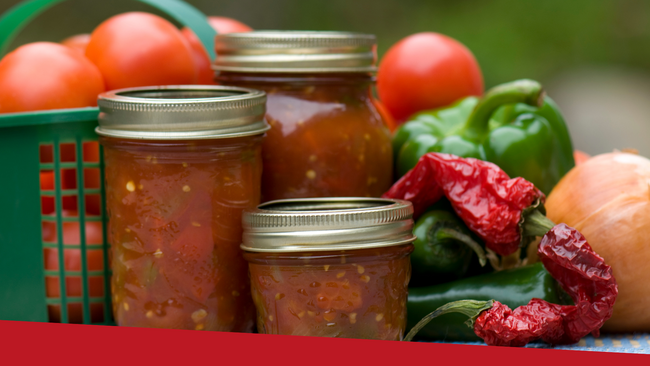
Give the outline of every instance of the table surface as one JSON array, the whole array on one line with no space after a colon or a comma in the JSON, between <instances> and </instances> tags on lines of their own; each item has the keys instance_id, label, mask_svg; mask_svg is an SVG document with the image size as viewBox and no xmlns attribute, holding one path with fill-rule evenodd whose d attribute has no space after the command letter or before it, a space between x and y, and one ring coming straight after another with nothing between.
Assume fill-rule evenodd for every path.
<instances>
[{"instance_id":1,"label":"table surface","mask_svg":"<svg viewBox=\"0 0 650 366\"><path fill-rule=\"evenodd\" d=\"M644 333L642 334L606 334L596 338L590 335L580 340L578 344L566 346L551 346L542 342L535 342L525 346L528 348L541 348L588 351L627 353L650 354L650 334ZM468 343L456 342L443 342L447 343L486 345L481 342L472 342Z\"/></svg>"}]
</instances>

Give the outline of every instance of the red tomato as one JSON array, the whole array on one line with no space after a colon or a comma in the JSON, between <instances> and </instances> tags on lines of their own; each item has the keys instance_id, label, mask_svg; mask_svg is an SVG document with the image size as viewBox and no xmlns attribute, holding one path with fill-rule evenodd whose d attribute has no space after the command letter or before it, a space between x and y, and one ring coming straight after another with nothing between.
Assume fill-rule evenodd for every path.
<instances>
[{"instance_id":1,"label":"red tomato","mask_svg":"<svg viewBox=\"0 0 650 366\"><path fill-rule=\"evenodd\" d=\"M65 46L66 46L78 51L82 54L85 54L85 50L90 40L90 34L79 34L67 38L60 43Z\"/></svg>"},{"instance_id":2,"label":"red tomato","mask_svg":"<svg viewBox=\"0 0 650 366\"><path fill-rule=\"evenodd\" d=\"M83 323L82 313L83 315L82 303L68 303L68 322L71 323L78 324ZM104 321L104 316L103 303L90 303L90 318L93 323ZM55 322L57 323L61 321L60 305L48 305L48 317L51 322Z\"/></svg>"},{"instance_id":3,"label":"red tomato","mask_svg":"<svg viewBox=\"0 0 650 366\"><path fill-rule=\"evenodd\" d=\"M384 56L380 64L377 77L377 86L380 99L396 120L401 123L414 113L425 110L446 106L461 98L472 95L481 96L484 87L482 74L479 65L471 52L463 45L454 39L438 33L426 32L412 35L403 39L391 47Z\"/></svg>"},{"instance_id":4,"label":"red tomato","mask_svg":"<svg viewBox=\"0 0 650 366\"><path fill-rule=\"evenodd\" d=\"M131 87L165 85L194 84L196 80L196 69L193 61L191 48L189 44L173 24L158 16L140 12L130 12L111 17L98 26L93 32L85 54L99 69L103 75L108 90Z\"/></svg>"},{"instance_id":5,"label":"red tomato","mask_svg":"<svg viewBox=\"0 0 650 366\"><path fill-rule=\"evenodd\" d=\"M98 94L104 91L104 82L98 69L88 60L78 52L59 44L46 42L38 42L22 46L5 56L0 62L0 113L19 112L64 108L74 108L96 106Z\"/></svg>"},{"instance_id":6,"label":"red tomato","mask_svg":"<svg viewBox=\"0 0 650 366\"><path fill-rule=\"evenodd\" d=\"M218 34L234 33L245 32L249 32L254 30L247 25L237 20L225 17L217 16L208 16L208 23L216 30Z\"/></svg>"},{"instance_id":7,"label":"red tomato","mask_svg":"<svg viewBox=\"0 0 650 366\"><path fill-rule=\"evenodd\" d=\"M198 84L215 84L214 79L214 73L211 67L211 63L209 57L202 44L198 38L190 28L183 28L182 33L183 35L191 45L194 61L198 71ZM248 32L253 30L252 28L234 19L223 17L212 16L208 17L209 24L220 34L233 33L240 32Z\"/></svg>"},{"instance_id":8,"label":"red tomato","mask_svg":"<svg viewBox=\"0 0 650 366\"><path fill-rule=\"evenodd\" d=\"M64 249L64 269L70 271L81 271L81 249ZM102 222L86 222L85 226L87 242L89 244L102 244ZM70 222L63 225L63 238L64 244L80 244L79 222ZM104 267L102 250L93 249L87 251L87 271L101 271ZM88 276L88 289L90 297L104 297L104 285L103 276ZM81 297L82 293L81 276L68 276L66 280L66 291L68 297ZM59 265L58 249L48 247L45 251L45 270L59 270ZM45 279L46 283L46 297L60 298L60 285L58 277L47 276ZM71 304L68 309L69 323L82 323L82 304ZM48 226L43 226L43 240L47 242L56 242L56 232ZM91 306L91 320L100 322L103 318L103 307ZM60 321L60 306L50 306L50 321ZM64 216L76 216L76 213L64 212Z\"/></svg>"},{"instance_id":9,"label":"red tomato","mask_svg":"<svg viewBox=\"0 0 650 366\"><path fill-rule=\"evenodd\" d=\"M588 154L579 150L574 150L574 156L575 164L576 166L581 164L585 162L591 158L592 157Z\"/></svg>"},{"instance_id":10,"label":"red tomato","mask_svg":"<svg viewBox=\"0 0 650 366\"><path fill-rule=\"evenodd\" d=\"M398 125L395 120L380 100L376 99L373 98L372 101L375 107L382 118L382 119L391 132L395 131L396 128L397 130Z\"/></svg>"},{"instance_id":11,"label":"red tomato","mask_svg":"<svg viewBox=\"0 0 650 366\"><path fill-rule=\"evenodd\" d=\"M43 190L54 190L54 172L52 171L42 171L40 174L40 188Z\"/></svg>"},{"instance_id":12,"label":"red tomato","mask_svg":"<svg viewBox=\"0 0 650 366\"><path fill-rule=\"evenodd\" d=\"M83 149L83 157L82 157L84 162L98 162L100 161L99 156L99 143L95 141L91 142L85 142L82 147Z\"/></svg>"}]
</instances>

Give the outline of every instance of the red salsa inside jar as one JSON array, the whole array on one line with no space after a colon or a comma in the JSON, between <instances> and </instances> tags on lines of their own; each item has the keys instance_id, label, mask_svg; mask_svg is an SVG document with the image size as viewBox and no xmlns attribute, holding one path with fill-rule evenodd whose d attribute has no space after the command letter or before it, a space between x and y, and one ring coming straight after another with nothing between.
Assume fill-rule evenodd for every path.
<instances>
[{"instance_id":1,"label":"red salsa inside jar","mask_svg":"<svg viewBox=\"0 0 650 366\"><path fill-rule=\"evenodd\" d=\"M249 267L252 295L257 311L257 328L260 333L388 340L402 340L406 325L406 305L411 269L409 254L413 251L412 218L412 204L407 201L352 197L348 198L316 198L279 200L260 205L256 210L246 210L243 217L244 229L242 248Z\"/></svg>"},{"instance_id":2,"label":"red salsa inside jar","mask_svg":"<svg viewBox=\"0 0 650 366\"><path fill-rule=\"evenodd\" d=\"M201 116L208 118L204 125L214 130L190 131L197 134L212 134L214 138L172 139L186 132L187 127L177 121L169 120L167 129L184 128L180 131L173 131L165 140L155 131L145 131L148 137L159 137L155 139L128 138L121 135L143 133L119 130L109 124L100 131L100 141L104 147L106 205L108 217L108 236L113 274L111 284L114 315L118 325L163 328L245 332L253 331L255 311L251 297L246 262L239 247L242 234L241 214L243 210L255 207L260 202L261 160L261 142L265 124L261 123L261 131L232 137L219 135L218 112L210 116L201 112L210 108L226 108L213 99L213 105L197 104L193 97L230 92L221 86L194 94L177 102L179 110L173 117L191 121L193 126L201 126ZM164 106L150 128L165 129L164 117L171 114ZM125 120L140 124L138 128L143 129L149 115L126 118L114 112ZM260 92L257 100L263 107L254 112L262 122L264 97ZM176 90L174 97L181 98L184 92ZM244 109L242 117L250 119ZM109 113L117 110L106 107ZM182 117L189 110L191 115Z\"/></svg>"},{"instance_id":3,"label":"red salsa inside jar","mask_svg":"<svg viewBox=\"0 0 650 366\"><path fill-rule=\"evenodd\" d=\"M242 259L239 247L241 240L241 211L259 204L259 177L262 169L259 163L259 137L250 142L248 137L245 141L225 140L190 144L169 142L162 144L104 139L107 183L106 194L109 221L108 237L111 244L113 271L112 284L114 311L119 325L206 330L251 331L250 315L254 310L250 303L246 264ZM221 157L213 160L212 155Z\"/></svg>"},{"instance_id":4,"label":"red salsa inside jar","mask_svg":"<svg viewBox=\"0 0 650 366\"><path fill-rule=\"evenodd\" d=\"M376 40L373 35L339 32L256 31L244 33L217 35L216 48L219 55L215 61L217 83L264 90L268 96L266 117L271 127L263 144L263 174L262 201L291 198L312 197L379 197L392 185L392 149L390 133L372 98L371 88L374 82Z\"/></svg>"},{"instance_id":5,"label":"red salsa inside jar","mask_svg":"<svg viewBox=\"0 0 650 366\"><path fill-rule=\"evenodd\" d=\"M235 74L223 73L218 80L227 83L265 90L268 96L266 117L271 127L263 143L263 201L289 198L312 197L341 197L346 196L379 197L392 185L392 150L389 132L371 100L369 86L373 79L366 75L303 75L299 78L268 75L244 78Z\"/></svg>"},{"instance_id":6,"label":"red salsa inside jar","mask_svg":"<svg viewBox=\"0 0 650 366\"><path fill-rule=\"evenodd\" d=\"M247 253L246 257L249 262L253 299L258 310L257 326L260 333L390 340L401 340L404 334L406 319L407 286L410 278L410 261L408 255L413 247L408 246L330 253L301 253L297 255L270 255L266 253Z\"/></svg>"}]
</instances>

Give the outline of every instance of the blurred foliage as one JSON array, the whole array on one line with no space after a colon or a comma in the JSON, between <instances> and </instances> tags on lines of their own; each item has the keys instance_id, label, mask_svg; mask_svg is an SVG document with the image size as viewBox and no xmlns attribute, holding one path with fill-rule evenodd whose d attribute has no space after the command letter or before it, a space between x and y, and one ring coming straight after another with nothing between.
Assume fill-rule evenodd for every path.
<instances>
[{"instance_id":1,"label":"blurred foliage","mask_svg":"<svg viewBox=\"0 0 650 366\"><path fill-rule=\"evenodd\" d=\"M482 67L488 87L502 82L525 77L544 81L564 71L578 67L610 65L650 70L650 1L644 0L398 0L371 1L367 0L279 0L271 1L249 0L187 0L206 14L233 17L257 29L343 30L373 33L379 37L379 55L400 39L412 33L430 31L444 33L462 42L472 50ZM25 29L16 40L15 45L38 40L58 41L69 35L90 31L105 18L114 14L131 10L149 11L148 7L129 0L72 0L50 10ZM0 13L20 1L14 0L0 0Z\"/></svg>"}]
</instances>

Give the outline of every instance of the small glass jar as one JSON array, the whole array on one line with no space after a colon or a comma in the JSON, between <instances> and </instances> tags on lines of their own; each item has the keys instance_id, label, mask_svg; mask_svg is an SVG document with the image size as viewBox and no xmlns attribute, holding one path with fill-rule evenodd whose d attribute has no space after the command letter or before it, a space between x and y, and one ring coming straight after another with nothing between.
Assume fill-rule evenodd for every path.
<instances>
[{"instance_id":1,"label":"small glass jar","mask_svg":"<svg viewBox=\"0 0 650 366\"><path fill-rule=\"evenodd\" d=\"M262 201L307 197L343 197L347 196L378 197L391 187L392 181L392 147L389 131L375 105L371 92L376 59L376 40L374 35L340 32L257 31L244 33L217 35L216 40L217 57L214 68L217 72L216 80L219 84L239 86L264 90L267 94L267 120L272 127L263 143L263 174Z\"/></svg>"},{"instance_id":2,"label":"small glass jar","mask_svg":"<svg viewBox=\"0 0 650 366\"><path fill-rule=\"evenodd\" d=\"M393 340L403 339L406 323L407 288L411 272L409 254L413 251L412 218L412 204L407 201L365 198L315 198L272 201L244 213L244 232L242 248L249 265L253 300L257 309L257 328L260 333L274 334Z\"/></svg>"},{"instance_id":3,"label":"small glass jar","mask_svg":"<svg viewBox=\"0 0 650 366\"><path fill-rule=\"evenodd\" d=\"M102 94L98 102L101 112L97 132L104 149L106 208L108 215L108 241L111 245L113 310L117 325L162 328L245 332L253 331L255 312L251 297L246 263L239 248L242 233L241 216L243 210L256 207L260 201L261 163L261 139L268 127L264 121L265 93L240 88L189 86L125 89Z\"/></svg>"}]
</instances>

